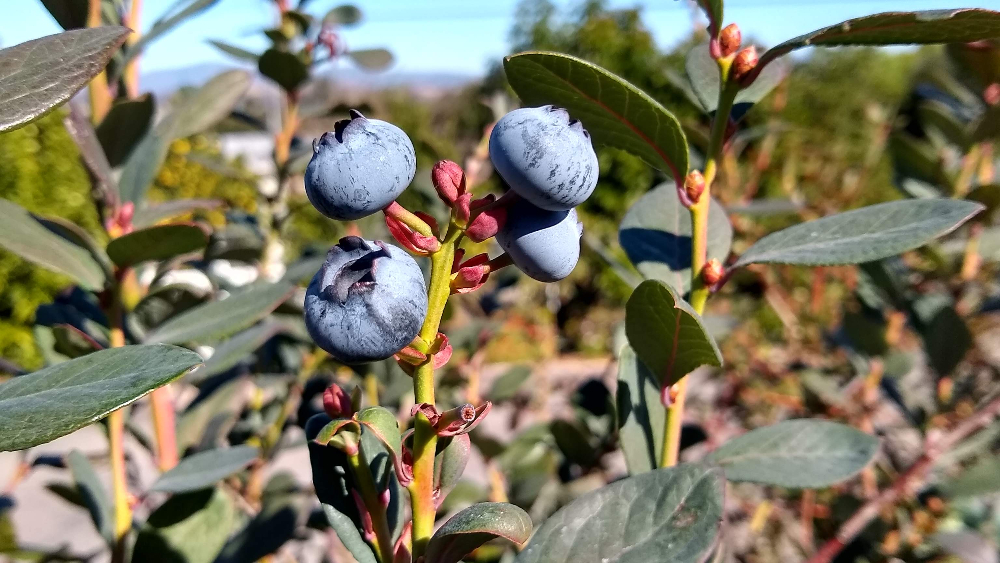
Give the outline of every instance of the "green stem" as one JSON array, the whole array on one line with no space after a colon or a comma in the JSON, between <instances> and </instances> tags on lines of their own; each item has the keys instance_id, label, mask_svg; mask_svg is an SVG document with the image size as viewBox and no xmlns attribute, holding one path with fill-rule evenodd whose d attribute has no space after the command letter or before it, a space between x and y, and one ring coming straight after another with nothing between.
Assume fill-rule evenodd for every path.
<instances>
[{"instance_id":1,"label":"green stem","mask_svg":"<svg viewBox=\"0 0 1000 563\"><path fill-rule=\"evenodd\" d=\"M381 501L379 493L371 473L370 466L362 449L357 447L357 453L348 456L352 470L357 480L363 502L371 517L376 540L374 546L378 560L384 563L392 562L393 556L393 542L387 519L386 508Z\"/></svg>"},{"instance_id":2,"label":"green stem","mask_svg":"<svg viewBox=\"0 0 1000 563\"><path fill-rule=\"evenodd\" d=\"M692 250L690 303L699 316L703 313L711 289L702 281L702 271L707 261L708 221L711 198L711 187L717 175L725 139L725 135L736 96L740 89L738 84L728 80L732 57L718 60L721 83L718 107L713 121L709 147L704 169L705 189L699 200L690 207L692 226ZM660 462L662 467L670 467L678 464L682 425L686 400L687 380L685 375L667 393L672 398L666 412L663 443Z\"/></svg>"},{"instance_id":3,"label":"green stem","mask_svg":"<svg viewBox=\"0 0 1000 563\"><path fill-rule=\"evenodd\" d=\"M418 414L414 423L413 448L413 481L409 487L413 516L412 539L412 552L414 560L422 556L433 531L436 513L433 491L434 458L436 450L437 435L429 421L423 414ZM452 224L440 249L431 255L432 264L428 294L428 311L419 335L425 342L433 342L437 335L450 292L450 281L456 246L462 231ZM427 361L419 366L413 374L415 402L434 405L435 399L433 359L429 357Z\"/></svg>"}]
</instances>

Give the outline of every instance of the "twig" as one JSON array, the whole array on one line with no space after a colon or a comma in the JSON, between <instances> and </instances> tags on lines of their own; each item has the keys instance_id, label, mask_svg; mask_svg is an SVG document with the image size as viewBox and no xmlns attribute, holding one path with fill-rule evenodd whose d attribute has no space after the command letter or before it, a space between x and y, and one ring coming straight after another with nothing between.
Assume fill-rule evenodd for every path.
<instances>
[{"instance_id":1,"label":"twig","mask_svg":"<svg viewBox=\"0 0 1000 563\"><path fill-rule=\"evenodd\" d=\"M900 475L890 487L858 509L839 529L835 537L827 542L807 563L830 563L846 545L855 539L884 508L893 504L906 497L921 483L940 456L974 433L991 423L1000 412L1000 396L996 396L980 410L971 416L950 432L936 440L929 440L925 452L910 468Z\"/></svg>"}]
</instances>

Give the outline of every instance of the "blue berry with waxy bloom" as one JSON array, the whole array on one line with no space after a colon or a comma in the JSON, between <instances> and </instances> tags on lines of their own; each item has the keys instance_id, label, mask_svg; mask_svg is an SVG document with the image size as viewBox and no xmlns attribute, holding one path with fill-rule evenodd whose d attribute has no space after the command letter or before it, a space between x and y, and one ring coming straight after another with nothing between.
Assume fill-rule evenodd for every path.
<instances>
[{"instance_id":1,"label":"blue berry with waxy bloom","mask_svg":"<svg viewBox=\"0 0 1000 563\"><path fill-rule=\"evenodd\" d=\"M314 342L339 361L348 364L366 363L389 358L410 344L421 328L427 313L428 302L423 273L413 258L400 248L378 241L370 241L354 236L343 237L329 252L325 262L310 284L305 299L305 324Z\"/></svg>"},{"instance_id":2,"label":"blue berry with waxy bloom","mask_svg":"<svg viewBox=\"0 0 1000 563\"><path fill-rule=\"evenodd\" d=\"M305 171L305 191L311 203L325 216L338 220L356 220L380 211L394 201L414 179L416 165L415 151L410 140L402 130L390 123L364 117L359 111L351 110L349 119L337 122L332 132L324 133L314 144L314 154Z\"/></svg>"},{"instance_id":3,"label":"blue berry with waxy bloom","mask_svg":"<svg viewBox=\"0 0 1000 563\"><path fill-rule=\"evenodd\" d=\"M591 195L597 184L599 169L598 160L589 134L578 120L571 119L567 110L550 106L523 108L508 113L495 124L490 137L489 146L490 158L497 172L515 193L541 208L554 211L567 211L581 204Z\"/></svg>"},{"instance_id":4,"label":"blue berry with waxy bloom","mask_svg":"<svg viewBox=\"0 0 1000 563\"><path fill-rule=\"evenodd\" d=\"M561 280L570 274L579 260L582 225L578 220L576 210L556 211L541 209L524 200L518 200L512 204L508 210L506 222L496 235L496 240L506 252L515 266L529 276L539 281L550 282Z\"/></svg>"}]
</instances>

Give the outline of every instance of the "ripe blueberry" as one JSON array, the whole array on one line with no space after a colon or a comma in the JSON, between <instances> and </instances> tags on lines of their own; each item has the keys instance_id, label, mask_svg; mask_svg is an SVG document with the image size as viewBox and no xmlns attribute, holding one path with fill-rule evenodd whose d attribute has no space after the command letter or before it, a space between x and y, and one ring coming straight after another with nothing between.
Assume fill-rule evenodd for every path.
<instances>
[{"instance_id":1,"label":"ripe blueberry","mask_svg":"<svg viewBox=\"0 0 1000 563\"><path fill-rule=\"evenodd\" d=\"M313 340L340 362L348 364L371 362L388 358L410 344L420 329L427 312L428 302L423 274L416 262L400 248L377 241L368 241L356 236L343 237L329 252L325 262L310 284L305 299L305 324Z\"/></svg>"},{"instance_id":2,"label":"ripe blueberry","mask_svg":"<svg viewBox=\"0 0 1000 563\"><path fill-rule=\"evenodd\" d=\"M412 143L402 130L387 122L366 118L355 110L350 110L350 119L337 122L333 132L324 133L314 144L314 154L305 172L305 190L310 201L323 215L338 220L355 220L376 213L394 201L412 181L415 174L416 159Z\"/></svg>"},{"instance_id":3,"label":"ripe blueberry","mask_svg":"<svg viewBox=\"0 0 1000 563\"><path fill-rule=\"evenodd\" d=\"M599 167L589 134L578 120L572 120L566 110L549 105L537 108L522 108L509 113L499 120L492 130L489 146L489 153L495 169L514 192L540 208L555 211L567 211L582 203L590 196L597 184Z\"/></svg>"},{"instance_id":4,"label":"ripe blueberry","mask_svg":"<svg viewBox=\"0 0 1000 563\"><path fill-rule=\"evenodd\" d=\"M510 257L514 264L527 275L539 281L550 282L561 280L569 275L577 264L580 253L580 238L582 234L582 224L578 222L576 210L562 211L551 211L539 208L524 200L518 200L509 208L506 222L496 236L497 241Z\"/></svg>"}]
</instances>

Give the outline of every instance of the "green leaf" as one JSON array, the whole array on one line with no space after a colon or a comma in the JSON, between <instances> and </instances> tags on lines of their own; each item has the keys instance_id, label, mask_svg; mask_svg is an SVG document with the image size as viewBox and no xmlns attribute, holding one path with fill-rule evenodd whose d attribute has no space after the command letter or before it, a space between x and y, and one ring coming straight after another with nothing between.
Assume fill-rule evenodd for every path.
<instances>
[{"instance_id":1,"label":"green leaf","mask_svg":"<svg viewBox=\"0 0 1000 563\"><path fill-rule=\"evenodd\" d=\"M190 383L201 381L230 369L248 356L256 351L275 335L282 330L282 326L278 323L266 321L234 335L218 346L206 361L204 367L191 374L187 380Z\"/></svg>"},{"instance_id":2,"label":"green leaf","mask_svg":"<svg viewBox=\"0 0 1000 563\"><path fill-rule=\"evenodd\" d=\"M262 495L262 507L259 513L229 541L214 563L240 563L260 560L277 551L295 536L299 518L301 497L296 488L295 479L286 473L278 473L268 481Z\"/></svg>"},{"instance_id":3,"label":"green leaf","mask_svg":"<svg viewBox=\"0 0 1000 563\"><path fill-rule=\"evenodd\" d=\"M48 270L67 276L88 290L99 290L105 286L105 272L99 263L84 249L53 233L21 207L8 200L0 199L0 216L4 217L0 224L0 246L15 254Z\"/></svg>"},{"instance_id":4,"label":"green leaf","mask_svg":"<svg viewBox=\"0 0 1000 563\"><path fill-rule=\"evenodd\" d=\"M491 503L475 504L455 514L436 531L427 544L426 555L427 560L436 563L457 563L466 555L487 542L497 538L504 538L519 546L526 542L531 535L532 525L531 518L523 509L508 503Z\"/></svg>"},{"instance_id":5,"label":"green leaf","mask_svg":"<svg viewBox=\"0 0 1000 563\"><path fill-rule=\"evenodd\" d=\"M90 120L80 109L71 105L69 110L63 122L67 132L79 149L80 157L93 177L95 196L108 200L118 199L119 190L117 180L113 173L112 168Z\"/></svg>"},{"instance_id":6,"label":"green leaf","mask_svg":"<svg viewBox=\"0 0 1000 563\"><path fill-rule=\"evenodd\" d=\"M134 401L156 388L168 383L202 361L194 352L171 346L129 346L105 350L55 365L34 373L12 379L0 385L0 451L20 450L42 444L81 428Z\"/></svg>"},{"instance_id":7,"label":"green leaf","mask_svg":"<svg viewBox=\"0 0 1000 563\"><path fill-rule=\"evenodd\" d=\"M983 9L948 9L917 12L889 12L852 19L791 39L770 49L762 55L754 72L758 73L772 61L793 51L808 46L885 45L910 44L963 43L1000 37L1000 13Z\"/></svg>"},{"instance_id":8,"label":"green leaf","mask_svg":"<svg viewBox=\"0 0 1000 563\"><path fill-rule=\"evenodd\" d=\"M124 101L116 103L98 126L96 130L98 139L111 166L116 167L125 162L129 155L151 128L153 122L155 110L155 102L152 94L147 94L137 99Z\"/></svg>"},{"instance_id":9,"label":"green leaf","mask_svg":"<svg viewBox=\"0 0 1000 563\"><path fill-rule=\"evenodd\" d=\"M661 184L641 197L626 214L619 227L619 242L634 265L648 279L662 280L682 294L689 292L691 285L692 227L690 211L680 203L675 186L671 184ZM719 203L712 199L709 212L708 239L708 257L724 261L730 252L733 235L732 227L726 212Z\"/></svg>"},{"instance_id":10,"label":"green leaf","mask_svg":"<svg viewBox=\"0 0 1000 563\"><path fill-rule=\"evenodd\" d=\"M357 421L365 425L374 432L380 441L391 449L393 453L397 456L401 455L401 435L396 417L388 409L378 406L367 407L358 412L356 416Z\"/></svg>"},{"instance_id":11,"label":"green leaf","mask_svg":"<svg viewBox=\"0 0 1000 563\"><path fill-rule=\"evenodd\" d=\"M948 479L941 483L941 488L950 498L972 498L995 494L1000 491L1000 457L992 456L987 456L982 458L955 477Z\"/></svg>"},{"instance_id":12,"label":"green leaf","mask_svg":"<svg viewBox=\"0 0 1000 563\"><path fill-rule=\"evenodd\" d=\"M498 403L510 400L516 396L523 384L529 380L532 374L531 366L519 365L510 368L495 380L486 396L491 402Z\"/></svg>"},{"instance_id":13,"label":"green leaf","mask_svg":"<svg viewBox=\"0 0 1000 563\"><path fill-rule=\"evenodd\" d=\"M39 118L66 101L103 70L112 56L124 42L130 30L123 27L99 27L99 28L75 30L41 38L0 50L0 132L15 129Z\"/></svg>"},{"instance_id":14,"label":"green leaf","mask_svg":"<svg viewBox=\"0 0 1000 563\"><path fill-rule=\"evenodd\" d=\"M721 354L715 342L705 328L699 315L667 285L657 280L647 280L638 286L629 299L626 306L626 333L630 344L644 364L655 374L661 387L673 384L701 365L721 366L723 361Z\"/></svg>"},{"instance_id":15,"label":"green leaf","mask_svg":"<svg viewBox=\"0 0 1000 563\"><path fill-rule=\"evenodd\" d=\"M689 464L654 471L620 480L595 491L581 496L552 515L536 532L527 546L516 559L517 563L644 563L666 561L673 563L699 563L706 560L715 545L723 515L724 478L720 469L700 464Z\"/></svg>"},{"instance_id":16,"label":"green leaf","mask_svg":"<svg viewBox=\"0 0 1000 563\"><path fill-rule=\"evenodd\" d=\"M440 438L435 458L434 485L440 498L445 498L461 479L470 457L472 445L468 434L462 434L448 438Z\"/></svg>"},{"instance_id":17,"label":"green leaf","mask_svg":"<svg viewBox=\"0 0 1000 563\"><path fill-rule=\"evenodd\" d=\"M114 545L114 517L113 508L109 497L92 465L85 455L74 449L67 455L66 462L75 483L77 493L90 514L92 520L97 530L109 545Z\"/></svg>"},{"instance_id":18,"label":"green leaf","mask_svg":"<svg viewBox=\"0 0 1000 563\"><path fill-rule=\"evenodd\" d=\"M219 481L245 468L258 457L259 451L256 447L244 445L233 447L210 450L197 453L181 460L174 468L163 474L150 487L151 491L178 493L190 492L212 487Z\"/></svg>"},{"instance_id":19,"label":"green leaf","mask_svg":"<svg viewBox=\"0 0 1000 563\"><path fill-rule=\"evenodd\" d=\"M299 57L291 53L272 48L266 51L259 59L258 66L260 73L274 81L287 92L294 92L309 79L309 69Z\"/></svg>"},{"instance_id":20,"label":"green leaf","mask_svg":"<svg viewBox=\"0 0 1000 563\"><path fill-rule=\"evenodd\" d=\"M722 29L723 19L723 0L697 0L698 5L704 10L709 20L709 32L711 36L716 37Z\"/></svg>"},{"instance_id":21,"label":"green leaf","mask_svg":"<svg viewBox=\"0 0 1000 563\"><path fill-rule=\"evenodd\" d=\"M208 243L208 236L200 225L193 224L173 224L150 227L134 231L112 240L107 247L107 252L112 261L119 266L130 266L147 261L160 261L169 259L204 248Z\"/></svg>"},{"instance_id":22,"label":"green leaf","mask_svg":"<svg viewBox=\"0 0 1000 563\"><path fill-rule=\"evenodd\" d=\"M193 342L204 343L218 340L254 324L266 316L291 295L295 287L285 283L268 284L262 283L247 288L225 299L200 305L172 318L149 333L146 338L146 342L169 343L180 343Z\"/></svg>"},{"instance_id":23,"label":"green leaf","mask_svg":"<svg viewBox=\"0 0 1000 563\"><path fill-rule=\"evenodd\" d=\"M132 151L124 163L121 175L119 179L119 190L123 202L132 202L138 205L142 203L149 187L154 181L159 170L168 155L171 142L176 138L177 123L174 114L169 114L152 128Z\"/></svg>"},{"instance_id":24,"label":"green leaf","mask_svg":"<svg viewBox=\"0 0 1000 563\"><path fill-rule=\"evenodd\" d=\"M660 387L654 374L640 361L630 346L624 346L621 351L618 365L617 416L620 444L630 476L658 469L662 454L666 409L661 402Z\"/></svg>"},{"instance_id":25,"label":"green leaf","mask_svg":"<svg viewBox=\"0 0 1000 563\"><path fill-rule=\"evenodd\" d=\"M324 17L322 22L326 25L332 25L351 26L360 22L362 18L362 13L360 9L353 5L341 5L331 9Z\"/></svg>"},{"instance_id":26,"label":"green leaf","mask_svg":"<svg viewBox=\"0 0 1000 563\"><path fill-rule=\"evenodd\" d=\"M917 114L921 124L926 129L935 129L949 142L964 150L970 146L970 137L966 125L956 117L947 104L936 100L924 100L917 106Z\"/></svg>"},{"instance_id":27,"label":"green leaf","mask_svg":"<svg viewBox=\"0 0 1000 563\"><path fill-rule=\"evenodd\" d=\"M162 220L193 212L199 210L212 210L223 206L224 202L220 200L210 199L179 199L148 205L136 211L133 221L134 228L143 228L151 226Z\"/></svg>"},{"instance_id":28,"label":"green leaf","mask_svg":"<svg viewBox=\"0 0 1000 563\"><path fill-rule=\"evenodd\" d=\"M727 442L708 456L707 460L721 466L730 481L745 481L794 488L817 488L830 486L849 478L862 470L873 458L880 444L875 437L846 425L815 419L799 419L786 421L751 431Z\"/></svg>"},{"instance_id":29,"label":"green leaf","mask_svg":"<svg viewBox=\"0 0 1000 563\"><path fill-rule=\"evenodd\" d=\"M65 30L76 29L86 27L88 14L88 8L89 0L41 0L41 2L60 26Z\"/></svg>"},{"instance_id":30,"label":"green leaf","mask_svg":"<svg viewBox=\"0 0 1000 563\"><path fill-rule=\"evenodd\" d=\"M329 504L321 504L328 521L342 543L358 563L378 563L371 548L364 540L351 518L340 512Z\"/></svg>"},{"instance_id":31,"label":"green leaf","mask_svg":"<svg viewBox=\"0 0 1000 563\"><path fill-rule=\"evenodd\" d=\"M653 167L670 173L677 183L682 183L688 172L689 154L687 142L680 123L666 108L639 89L613 73L578 58L557 53L539 52L527 52L504 58L504 66L508 81L520 98L528 105L553 104L567 109L572 116L581 121L597 143L622 149L637 155Z\"/></svg>"},{"instance_id":32,"label":"green leaf","mask_svg":"<svg viewBox=\"0 0 1000 563\"><path fill-rule=\"evenodd\" d=\"M710 115L717 111L721 84L719 66L710 53L708 43L692 48L687 57L685 67L691 88L703 110ZM736 121L740 121L754 105L761 100L782 82L788 73L787 66L780 64L774 64L763 70L758 78L751 85L737 92L731 114Z\"/></svg>"},{"instance_id":33,"label":"green leaf","mask_svg":"<svg viewBox=\"0 0 1000 563\"><path fill-rule=\"evenodd\" d=\"M132 560L147 563L212 563L221 551L238 520L239 514L229 495L217 487L195 492L173 496L153 512L139 533L134 548Z\"/></svg>"},{"instance_id":34,"label":"green leaf","mask_svg":"<svg viewBox=\"0 0 1000 563\"><path fill-rule=\"evenodd\" d=\"M210 80L189 98L185 98L183 104L177 112L177 128L174 132L176 138L182 138L201 133L209 129L228 116L239 101L246 93L252 81L251 73L240 70L233 70L221 73Z\"/></svg>"},{"instance_id":35,"label":"green leaf","mask_svg":"<svg viewBox=\"0 0 1000 563\"><path fill-rule=\"evenodd\" d=\"M738 259L733 268L755 263L772 263L810 265L853 264L869 262L896 255L919 247L952 231L984 208L976 202L945 199L926 199L888 202L843 213L800 224L766 236L753 245Z\"/></svg>"},{"instance_id":36,"label":"green leaf","mask_svg":"<svg viewBox=\"0 0 1000 563\"><path fill-rule=\"evenodd\" d=\"M179 0L160 18L152 26L137 42L128 49L123 62L117 67L118 71L117 76L113 76L109 82L116 83L121 76L121 72L148 47L148 45L188 19L210 8L219 2L219 0ZM186 6L180 7L186 2Z\"/></svg>"},{"instance_id":37,"label":"green leaf","mask_svg":"<svg viewBox=\"0 0 1000 563\"><path fill-rule=\"evenodd\" d=\"M393 63L394 58L391 52L385 49L372 49L354 50L348 51L347 56L353 60L357 65L367 70L383 70L389 67Z\"/></svg>"},{"instance_id":38,"label":"green leaf","mask_svg":"<svg viewBox=\"0 0 1000 563\"><path fill-rule=\"evenodd\" d=\"M244 49L218 40L210 40L207 42L221 51L239 60L256 64L259 59L259 55L250 51Z\"/></svg>"}]
</instances>

